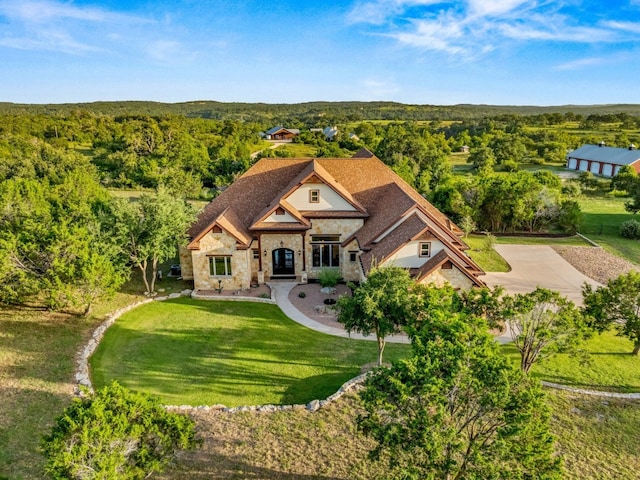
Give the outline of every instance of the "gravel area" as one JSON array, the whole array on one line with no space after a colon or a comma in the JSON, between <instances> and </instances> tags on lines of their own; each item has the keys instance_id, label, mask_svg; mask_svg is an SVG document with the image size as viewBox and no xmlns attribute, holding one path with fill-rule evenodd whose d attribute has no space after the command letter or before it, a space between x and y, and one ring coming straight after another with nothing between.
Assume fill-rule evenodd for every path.
<instances>
[{"instance_id":1,"label":"gravel area","mask_svg":"<svg viewBox=\"0 0 640 480\"><path fill-rule=\"evenodd\" d=\"M640 271L640 266L634 264L626 260L616 256L601 248L594 247L562 246L553 246L552 248L577 270L592 279L603 284L607 284L607 281L632 270Z\"/></svg>"},{"instance_id":2,"label":"gravel area","mask_svg":"<svg viewBox=\"0 0 640 480\"><path fill-rule=\"evenodd\" d=\"M298 310L310 318L325 325L335 327L342 328L342 324L337 322L335 311L330 307L322 308L324 312L316 310L316 307L325 307L324 300L328 298L336 299L342 295L350 295L351 291L345 284L338 284L336 287L336 293L332 295L328 295L321 293L321 285L318 283L296 285L291 291L289 295L289 300ZM299 296L300 292L304 292L304 299Z\"/></svg>"}]
</instances>

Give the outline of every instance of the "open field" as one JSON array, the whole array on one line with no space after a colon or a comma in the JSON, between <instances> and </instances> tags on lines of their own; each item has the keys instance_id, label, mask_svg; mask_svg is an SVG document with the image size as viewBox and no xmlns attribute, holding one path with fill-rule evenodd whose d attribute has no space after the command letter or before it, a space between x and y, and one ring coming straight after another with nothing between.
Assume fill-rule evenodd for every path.
<instances>
[{"instance_id":1,"label":"open field","mask_svg":"<svg viewBox=\"0 0 640 480\"><path fill-rule=\"evenodd\" d=\"M579 231L609 251L639 265L640 263L640 241L621 237L619 233L620 225L625 221L634 218L639 221L640 216L628 213L624 208L624 204L629 199L608 197L587 197L580 200L583 216Z\"/></svg>"},{"instance_id":2,"label":"open field","mask_svg":"<svg viewBox=\"0 0 640 480\"><path fill-rule=\"evenodd\" d=\"M250 478L286 480L364 480L385 478L386 470L383 465L371 462L364 457L373 444L356 430L354 419L361 410L356 397L348 394L337 402L312 414L306 411L279 412L271 414L244 412L234 414L198 412L194 416L204 442L201 449L183 454L177 465L158 478L177 480L198 479L240 480ZM546 390L553 412L550 429L556 434L558 454L563 457L565 466L564 479L634 480L640 467L640 444L637 431L640 426L640 403L613 399L607 400L551 390Z\"/></svg>"}]
</instances>

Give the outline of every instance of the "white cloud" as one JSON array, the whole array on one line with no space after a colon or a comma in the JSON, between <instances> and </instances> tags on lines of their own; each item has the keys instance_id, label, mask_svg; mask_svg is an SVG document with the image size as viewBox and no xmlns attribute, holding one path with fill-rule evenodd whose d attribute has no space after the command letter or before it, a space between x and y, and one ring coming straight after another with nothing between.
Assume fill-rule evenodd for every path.
<instances>
[{"instance_id":1,"label":"white cloud","mask_svg":"<svg viewBox=\"0 0 640 480\"><path fill-rule=\"evenodd\" d=\"M440 0L360 0L351 10L348 14L347 19L349 23L368 23L378 25L383 24L388 19L404 12L406 9L418 6L428 6L444 2Z\"/></svg>"},{"instance_id":2,"label":"white cloud","mask_svg":"<svg viewBox=\"0 0 640 480\"><path fill-rule=\"evenodd\" d=\"M608 63L607 59L595 57L590 57L576 60L557 65L555 68L557 70L577 70L594 66L598 65L602 65Z\"/></svg>"},{"instance_id":3,"label":"white cloud","mask_svg":"<svg viewBox=\"0 0 640 480\"><path fill-rule=\"evenodd\" d=\"M152 23L152 21L143 18L111 11L96 7L86 6L80 7L68 2L51 0L0 0L0 15L5 25L0 34L0 46L24 50L56 51L68 54L80 55L90 52L108 49L111 43L123 38L131 27Z\"/></svg>"},{"instance_id":4,"label":"white cloud","mask_svg":"<svg viewBox=\"0 0 640 480\"><path fill-rule=\"evenodd\" d=\"M500 15L511 11L521 6L531 2L524 0L469 0L468 4L470 12L475 15L484 16Z\"/></svg>"},{"instance_id":5,"label":"white cloud","mask_svg":"<svg viewBox=\"0 0 640 480\"><path fill-rule=\"evenodd\" d=\"M554 2L546 0L502 0L428 1L374 0L358 3L351 13L360 12L363 19L369 19L370 23L378 25L377 33L396 39L400 44L428 51L438 52L464 60L475 59L491 51L513 45L514 41L521 42L569 42L578 44L609 43L629 40L628 32L640 32L640 23L615 21L596 23L595 17L576 10L580 6L574 3L570 8L563 2Z\"/></svg>"}]
</instances>

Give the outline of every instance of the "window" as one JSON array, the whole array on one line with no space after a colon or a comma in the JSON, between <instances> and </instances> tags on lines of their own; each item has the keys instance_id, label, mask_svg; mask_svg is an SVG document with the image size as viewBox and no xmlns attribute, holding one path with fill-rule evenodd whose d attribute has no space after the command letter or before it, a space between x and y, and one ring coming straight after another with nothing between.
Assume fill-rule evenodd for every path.
<instances>
[{"instance_id":1,"label":"window","mask_svg":"<svg viewBox=\"0 0 640 480\"><path fill-rule=\"evenodd\" d=\"M431 242L420 242L419 245L419 257L430 257L431 246Z\"/></svg>"},{"instance_id":2,"label":"window","mask_svg":"<svg viewBox=\"0 0 640 480\"><path fill-rule=\"evenodd\" d=\"M312 189L310 190L309 191L309 202L312 203L319 203L320 191L317 189Z\"/></svg>"},{"instance_id":3,"label":"window","mask_svg":"<svg viewBox=\"0 0 640 480\"><path fill-rule=\"evenodd\" d=\"M253 260L254 259L259 259L260 254L259 249L252 249Z\"/></svg>"},{"instance_id":4,"label":"window","mask_svg":"<svg viewBox=\"0 0 640 480\"><path fill-rule=\"evenodd\" d=\"M315 235L311 237L312 253L312 263L313 267L338 267L340 264L340 250L339 235Z\"/></svg>"},{"instance_id":5,"label":"window","mask_svg":"<svg viewBox=\"0 0 640 480\"><path fill-rule=\"evenodd\" d=\"M357 260L357 251L351 251L350 250L349 255L350 262L356 262Z\"/></svg>"},{"instance_id":6,"label":"window","mask_svg":"<svg viewBox=\"0 0 640 480\"><path fill-rule=\"evenodd\" d=\"M231 257L229 256L213 256L209 258L210 276L232 276Z\"/></svg>"}]
</instances>

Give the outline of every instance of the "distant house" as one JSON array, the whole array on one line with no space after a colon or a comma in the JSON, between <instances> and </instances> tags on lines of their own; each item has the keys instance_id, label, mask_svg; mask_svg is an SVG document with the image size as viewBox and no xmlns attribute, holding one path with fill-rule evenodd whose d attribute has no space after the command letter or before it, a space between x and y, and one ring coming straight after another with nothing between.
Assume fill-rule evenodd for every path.
<instances>
[{"instance_id":1,"label":"distant house","mask_svg":"<svg viewBox=\"0 0 640 480\"><path fill-rule=\"evenodd\" d=\"M337 135L339 131L337 127L335 126L329 126L325 128L324 127L323 133L327 141L331 141L335 140Z\"/></svg>"},{"instance_id":2,"label":"distant house","mask_svg":"<svg viewBox=\"0 0 640 480\"><path fill-rule=\"evenodd\" d=\"M247 289L251 285L279 279L294 279L300 282L317 279L323 268L338 268L346 281L363 281L374 266L395 265L407 268L418 282L442 285L446 283L465 289L485 284L479 277L484 273L464 252L469 248L462 239L462 231L369 151L363 149L351 158L263 158L207 205L189 231L189 245L180 252L181 273L185 279L193 279L195 290L210 290L221 286L226 289Z\"/></svg>"},{"instance_id":3,"label":"distant house","mask_svg":"<svg viewBox=\"0 0 640 480\"><path fill-rule=\"evenodd\" d=\"M300 134L300 129L291 129L285 128L281 126L276 126L265 132L265 138L268 140L287 140L291 139Z\"/></svg>"},{"instance_id":4,"label":"distant house","mask_svg":"<svg viewBox=\"0 0 640 480\"><path fill-rule=\"evenodd\" d=\"M470 151L470 147L466 145L464 145L460 147L459 151L462 153L469 153Z\"/></svg>"},{"instance_id":5,"label":"distant house","mask_svg":"<svg viewBox=\"0 0 640 480\"><path fill-rule=\"evenodd\" d=\"M624 148L607 147L603 142L597 145L585 145L569 153L566 158L566 168L578 171L586 171L606 177L612 177L616 175L622 166L631 166L636 172L640 173L640 152L634 145Z\"/></svg>"}]
</instances>

